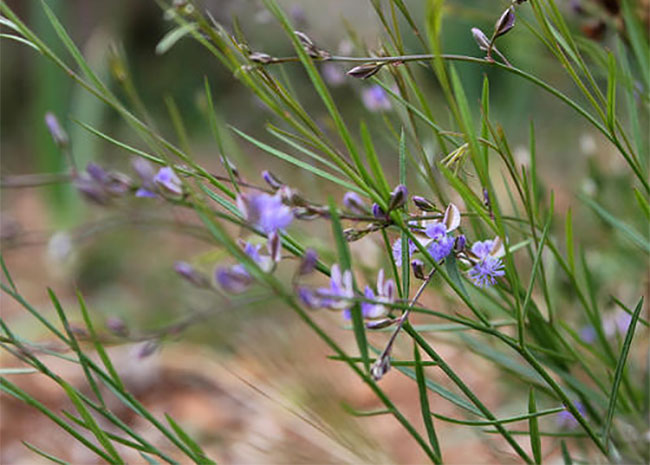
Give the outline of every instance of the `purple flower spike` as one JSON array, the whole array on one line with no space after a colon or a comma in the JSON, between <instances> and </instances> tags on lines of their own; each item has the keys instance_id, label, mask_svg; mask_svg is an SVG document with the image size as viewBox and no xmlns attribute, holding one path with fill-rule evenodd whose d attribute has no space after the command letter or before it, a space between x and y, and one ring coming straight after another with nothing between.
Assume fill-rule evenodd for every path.
<instances>
[{"instance_id":1,"label":"purple flower spike","mask_svg":"<svg viewBox=\"0 0 650 465\"><path fill-rule=\"evenodd\" d=\"M373 112L389 111L392 107L389 97L385 90L380 85L374 85L366 88L362 91L362 100L365 107Z\"/></svg>"},{"instance_id":2,"label":"purple flower spike","mask_svg":"<svg viewBox=\"0 0 650 465\"><path fill-rule=\"evenodd\" d=\"M277 194L271 195L264 193L259 194L242 194L237 197L237 203L238 207L248 222L268 234L278 230L284 230L293 221L293 214L291 209L283 203L281 195Z\"/></svg>"},{"instance_id":3,"label":"purple flower spike","mask_svg":"<svg viewBox=\"0 0 650 465\"><path fill-rule=\"evenodd\" d=\"M472 245L470 257L474 263L473 267L468 273L468 275L478 287L484 287L496 284L496 278L504 275L503 264L500 258L502 251L502 245L500 239L496 239L477 242Z\"/></svg>"},{"instance_id":4,"label":"purple flower spike","mask_svg":"<svg viewBox=\"0 0 650 465\"><path fill-rule=\"evenodd\" d=\"M143 187L140 187L135 193L135 197L142 198L156 198L157 196L155 193Z\"/></svg>"},{"instance_id":5,"label":"purple flower spike","mask_svg":"<svg viewBox=\"0 0 650 465\"><path fill-rule=\"evenodd\" d=\"M183 196L183 187L181 181L175 173L171 167L162 167L158 172L153 179L154 183L160 187L164 191L170 194L177 196Z\"/></svg>"}]
</instances>

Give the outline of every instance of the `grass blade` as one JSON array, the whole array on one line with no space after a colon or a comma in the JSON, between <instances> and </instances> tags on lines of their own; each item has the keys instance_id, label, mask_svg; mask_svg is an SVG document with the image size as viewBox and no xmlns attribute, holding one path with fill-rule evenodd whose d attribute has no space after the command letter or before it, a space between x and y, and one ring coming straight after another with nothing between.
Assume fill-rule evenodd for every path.
<instances>
[{"instance_id":1,"label":"grass blade","mask_svg":"<svg viewBox=\"0 0 650 465\"><path fill-rule=\"evenodd\" d=\"M421 363L421 356L418 347L414 340L413 346L416 380L418 386L418 390L422 417L427 433L430 445L438 457L438 462L441 462L441 453L439 443L431 416L427 389L425 381L424 369Z\"/></svg>"},{"instance_id":2,"label":"grass blade","mask_svg":"<svg viewBox=\"0 0 650 465\"><path fill-rule=\"evenodd\" d=\"M625 366L630 349L635 330L643 305L644 298L642 297L636 307L626 334L618 360L615 372L611 391L609 397L609 404L605 421L602 435L605 441L605 445L609 450L609 435L616 407L619 389L623 376Z\"/></svg>"}]
</instances>

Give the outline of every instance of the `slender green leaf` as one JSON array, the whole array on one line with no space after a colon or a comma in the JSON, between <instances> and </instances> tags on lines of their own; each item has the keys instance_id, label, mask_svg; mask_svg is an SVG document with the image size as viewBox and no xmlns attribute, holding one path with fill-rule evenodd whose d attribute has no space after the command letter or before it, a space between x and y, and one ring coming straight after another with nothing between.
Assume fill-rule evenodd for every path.
<instances>
[{"instance_id":1,"label":"slender green leaf","mask_svg":"<svg viewBox=\"0 0 650 465\"><path fill-rule=\"evenodd\" d=\"M205 454L201 448L182 428L170 415L166 414L165 413L165 417L172 428L181 441L187 445L196 455L196 456L201 458L200 464L214 464L215 462L206 457Z\"/></svg>"},{"instance_id":2,"label":"slender green leaf","mask_svg":"<svg viewBox=\"0 0 650 465\"><path fill-rule=\"evenodd\" d=\"M44 458L54 463L61 465L68 465L69 463L57 457L42 450L26 441L21 441L26 447L35 453Z\"/></svg>"},{"instance_id":3,"label":"slender green leaf","mask_svg":"<svg viewBox=\"0 0 650 465\"><path fill-rule=\"evenodd\" d=\"M537 416L535 416L537 409L535 400L534 389L530 387L529 394L529 400L528 407L530 416L529 420L530 442L534 460L536 464L540 465L542 461L541 442L541 438L539 434L539 429Z\"/></svg>"},{"instance_id":4,"label":"slender green leaf","mask_svg":"<svg viewBox=\"0 0 650 465\"><path fill-rule=\"evenodd\" d=\"M650 254L650 241L645 238L631 227L614 216L593 200L583 195L579 195L580 199L597 213L603 220L609 224L616 230L622 233L626 237L643 250L645 253Z\"/></svg>"},{"instance_id":5,"label":"slender green leaf","mask_svg":"<svg viewBox=\"0 0 650 465\"><path fill-rule=\"evenodd\" d=\"M244 133L233 127L230 127L233 131L246 140L250 142L262 150L278 158L288 162L300 168L310 172L329 181L339 185L349 190L365 195L365 191L356 186L333 175L304 161L298 159L292 156L270 146Z\"/></svg>"},{"instance_id":6,"label":"slender green leaf","mask_svg":"<svg viewBox=\"0 0 650 465\"><path fill-rule=\"evenodd\" d=\"M414 340L413 346L416 380L418 388L421 412L422 417L427 433L430 445L440 460L441 452L439 442L436 434L434 425L430 414L430 410L426 380L423 367L421 363L421 357L418 346Z\"/></svg>"},{"instance_id":7,"label":"slender green leaf","mask_svg":"<svg viewBox=\"0 0 650 465\"><path fill-rule=\"evenodd\" d=\"M573 461L568 450L565 439L564 441L563 439L561 442L561 451L564 465L573 465Z\"/></svg>"},{"instance_id":8,"label":"slender green leaf","mask_svg":"<svg viewBox=\"0 0 650 465\"><path fill-rule=\"evenodd\" d=\"M616 61L612 52L608 52L608 69L607 92L607 123L610 131L614 132L616 128L616 96L617 74Z\"/></svg>"},{"instance_id":9,"label":"slender green leaf","mask_svg":"<svg viewBox=\"0 0 650 465\"><path fill-rule=\"evenodd\" d=\"M463 420L452 418L440 414L432 413L430 414L443 421L456 424L470 426L487 426L499 424L505 424L534 419L542 416L551 415L565 410L564 406L541 411L531 412L525 414L493 420Z\"/></svg>"},{"instance_id":10,"label":"slender green leaf","mask_svg":"<svg viewBox=\"0 0 650 465\"><path fill-rule=\"evenodd\" d=\"M173 29L165 34L156 46L155 49L156 54L161 55L165 53L171 49L178 41L187 35L195 31L199 28L198 24L194 23L187 23Z\"/></svg>"},{"instance_id":11,"label":"slender green leaf","mask_svg":"<svg viewBox=\"0 0 650 465\"><path fill-rule=\"evenodd\" d=\"M616 407L619 389L623 376L624 371L636 327L643 305L644 298L642 296L636 307L627 331L617 363L611 390L609 397L609 403L608 407L602 435L605 440L606 447L609 447L609 435Z\"/></svg>"}]
</instances>

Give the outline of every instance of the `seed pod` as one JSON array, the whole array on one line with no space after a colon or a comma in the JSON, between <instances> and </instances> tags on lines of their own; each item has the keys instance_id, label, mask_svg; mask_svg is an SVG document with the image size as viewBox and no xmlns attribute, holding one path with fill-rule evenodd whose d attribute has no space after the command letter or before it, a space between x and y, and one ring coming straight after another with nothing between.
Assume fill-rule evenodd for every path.
<instances>
[{"instance_id":1,"label":"seed pod","mask_svg":"<svg viewBox=\"0 0 650 465\"><path fill-rule=\"evenodd\" d=\"M412 201L414 204L419 210L428 212L435 211L435 205L430 201L420 196L412 196Z\"/></svg>"},{"instance_id":2,"label":"seed pod","mask_svg":"<svg viewBox=\"0 0 650 465\"><path fill-rule=\"evenodd\" d=\"M493 40L505 34L511 30L515 24L515 16L514 7L512 6L506 10L496 22L494 31Z\"/></svg>"},{"instance_id":3,"label":"seed pod","mask_svg":"<svg viewBox=\"0 0 650 465\"><path fill-rule=\"evenodd\" d=\"M254 52L249 54L248 59L256 63L265 64L271 63L274 59L272 56L265 53L259 52Z\"/></svg>"},{"instance_id":4,"label":"seed pod","mask_svg":"<svg viewBox=\"0 0 650 465\"><path fill-rule=\"evenodd\" d=\"M415 259L411 261L411 266L413 273L414 277L418 279L425 280L424 265L423 261L418 259Z\"/></svg>"},{"instance_id":5,"label":"seed pod","mask_svg":"<svg viewBox=\"0 0 650 465\"><path fill-rule=\"evenodd\" d=\"M383 67L384 63L378 62L369 62L355 67L349 70L346 74L352 77L360 79L366 79L374 75Z\"/></svg>"},{"instance_id":6,"label":"seed pod","mask_svg":"<svg viewBox=\"0 0 650 465\"><path fill-rule=\"evenodd\" d=\"M368 322L365 325L367 329L369 329L374 330L388 327L394 324L398 321L397 319L385 318L382 319Z\"/></svg>"},{"instance_id":7,"label":"seed pod","mask_svg":"<svg viewBox=\"0 0 650 465\"><path fill-rule=\"evenodd\" d=\"M392 211L403 206L405 203L408 196L408 191L405 185L400 184L395 188L391 194L388 204L388 212Z\"/></svg>"},{"instance_id":8,"label":"seed pod","mask_svg":"<svg viewBox=\"0 0 650 465\"><path fill-rule=\"evenodd\" d=\"M372 378L376 381L378 381L389 371L391 366L390 363L390 356L387 352L386 354L382 354L382 356L372 365L370 370Z\"/></svg>"},{"instance_id":9,"label":"seed pod","mask_svg":"<svg viewBox=\"0 0 650 465\"><path fill-rule=\"evenodd\" d=\"M294 32L298 38L307 54L311 57L315 59L324 60L331 58L331 54L325 50L318 47L314 43L307 35L302 32L298 31L294 31Z\"/></svg>"}]
</instances>

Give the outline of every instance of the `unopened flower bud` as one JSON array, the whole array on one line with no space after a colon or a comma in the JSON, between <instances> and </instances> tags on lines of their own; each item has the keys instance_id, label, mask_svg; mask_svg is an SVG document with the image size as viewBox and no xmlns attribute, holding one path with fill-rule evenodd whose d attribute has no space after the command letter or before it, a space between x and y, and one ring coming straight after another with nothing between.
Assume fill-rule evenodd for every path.
<instances>
[{"instance_id":1,"label":"unopened flower bud","mask_svg":"<svg viewBox=\"0 0 650 465\"><path fill-rule=\"evenodd\" d=\"M405 185L400 184L395 188L391 194L388 204L388 213L398 208L402 207L405 203L407 199L408 195L408 191Z\"/></svg>"},{"instance_id":2,"label":"unopened flower bud","mask_svg":"<svg viewBox=\"0 0 650 465\"><path fill-rule=\"evenodd\" d=\"M413 203L419 210L428 212L435 211L435 205L430 201L420 196L412 196L412 201Z\"/></svg>"},{"instance_id":3,"label":"unopened flower bud","mask_svg":"<svg viewBox=\"0 0 650 465\"><path fill-rule=\"evenodd\" d=\"M501 16L497 21L495 25L493 40L507 33L514 27L515 23L515 14L514 7L510 6Z\"/></svg>"},{"instance_id":4,"label":"unopened flower bud","mask_svg":"<svg viewBox=\"0 0 650 465\"><path fill-rule=\"evenodd\" d=\"M174 269L179 275L192 284L197 287L202 288L206 288L210 286L208 278L202 273L197 270L190 264L186 262L179 261L174 264Z\"/></svg>"},{"instance_id":5,"label":"unopened flower bud","mask_svg":"<svg viewBox=\"0 0 650 465\"><path fill-rule=\"evenodd\" d=\"M365 63L361 65L355 67L349 70L346 74L352 77L360 79L368 79L374 75L383 67L384 63L378 62L372 62L370 63Z\"/></svg>"},{"instance_id":6,"label":"unopened flower bud","mask_svg":"<svg viewBox=\"0 0 650 465\"><path fill-rule=\"evenodd\" d=\"M106 325L110 332L116 336L124 337L128 335L128 328L125 323L121 318L113 317L109 317L106 321Z\"/></svg>"},{"instance_id":7,"label":"unopened flower bud","mask_svg":"<svg viewBox=\"0 0 650 465\"><path fill-rule=\"evenodd\" d=\"M274 263L278 263L281 259L282 245L280 236L277 231L274 231L269 234L267 242L267 249L271 258Z\"/></svg>"},{"instance_id":8,"label":"unopened flower bud","mask_svg":"<svg viewBox=\"0 0 650 465\"><path fill-rule=\"evenodd\" d=\"M411 262L411 266L413 273L414 277L418 279L425 280L424 263L422 260L417 259L413 259Z\"/></svg>"},{"instance_id":9,"label":"unopened flower bud","mask_svg":"<svg viewBox=\"0 0 650 465\"><path fill-rule=\"evenodd\" d=\"M375 218L382 218L382 219L386 217L386 214L380 206L376 203L374 203L371 209L372 213Z\"/></svg>"},{"instance_id":10,"label":"unopened flower bud","mask_svg":"<svg viewBox=\"0 0 650 465\"><path fill-rule=\"evenodd\" d=\"M315 268L318 260L318 256L317 252L313 249L306 249L297 272L299 276L303 276L311 273Z\"/></svg>"},{"instance_id":11,"label":"unopened flower bud","mask_svg":"<svg viewBox=\"0 0 650 465\"><path fill-rule=\"evenodd\" d=\"M272 189L277 190L281 188L284 184L283 182L272 173L269 171L265 170L263 171L262 172L262 177L264 180Z\"/></svg>"},{"instance_id":12,"label":"unopened flower bud","mask_svg":"<svg viewBox=\"0 0 650 465\"><path fill-rule=\"evenodd\" d=\"M107 191L111 194L115 196L120 196L125 194L133 187L133 183L130 177L123 173L116 172L108 173L108 177L105 185L104 186Z\"/></svg>"},{"instance_id":13,"label":"unopened flower bud","mask_svg":"<svg viewBox=\"0 0 650 465\"><path fill-rule=\"evenodd\" d=\"M478 46L480 50L487 51L490 46L490 41L486 35L485 35L481 29L477 28L472 28L471 31L474 39Z\"/></svg>"},{"instance_id":14,"label":"unopened flower bud","mask_svg":"<svg viewBox=\"0 0 650 465\"><path fill-rule=\"evenodd\" d=\"M369 329L373 330L385 328L390 326L394 324L398 321L397 319L385 318L377 320L371 321L370 321L365 324L366 328Z\"/></svg>"},{"instance_id":15,"label":"unopened flower bud","mask_svg":"<svg viewBox=\"0 0 650 465\"><path fill-rule=\"evenodd\" d=\"M374 362L370 369L371 375L374 380L378 381L389 371L391 366L390 363L390 357L388 353L382 355L379 359Z\"/></svg>"},{"instance_id":16,"label":"unopened flower bud","mask_svg":"<svg viewBox=\"0 0 650 465\"><path fill-rule=\"evenodd\" d=\"M252 278L244 269L240 269L236 267L230 268L219 267L215 273L215 278L220 287L227 292L235 294L239 294L244 292L249 288L252 283Z\"/></svg>"},{"instance_id":17,"label":"unopened flower bud","mask_svg":"<svg viewBox=\"0 0 650 465\"><path fill-rule=\"evenodd\" d=\"M101 184L105 184L108 179L108 174L102 167L95 163L90 162L86 167L86 171L90 176L94 180Z\"/></svg>"},{"instance_id":18,"label":"unopened flower bud","mask_svg":"<svg viewBox=\"0 0 650 465\"><path fill-rule=\"evenodd\" d=\"M109 204L110 200L108 194L104 189L102 185L85 173L83 173L74 180L74 185L86 199L94 203L105 206Z\"/></svg>"},{"instance_id":19,"label":"unopened flower bud","mask_svg":"<svg viewBox=\"0 0 650 465\"><path fill-rule=\"evenodd\" d=\"M463 251L466 245L466 239L465 235L461 234L462 235L457 236L455 240L454 246L454 250L458 253Z\"/></svg>"},{"instance_id":20,"label":"unopened flower bud","mask_svg":"<svg viewBox=\"0 0 650 465\"><path fill-rule=\"evenodd\" d=\"M343 198L343 203L346 208L351 212L358 215L364 215L368 213L368 209L366 205L360 195L351 191L347 191Z\"/></svg>"},{"instance_id":21,"label":"unopened flower bud","mask_svg":"<svg viewBox=\"0 0 650 465\"><path fill-rule=\"evenodd\" d=\"M59 148L67 148L69 141L67 134L60 125L58 120L54 114L48 111L45 116L45 123L49 132L50 132L52 138Z\"/></svg>"},{"instance_id":22,"label":"unopened flower bud","mask_svg":"<svg viewBox=\"0 0 650 465\"><path fill-rule=\"evenodd\" d=\"M137 357L141 360L150 356L158 350L160 346L158 340L153 340L143 343L137 353Z\"/></svg>"}]
</instances>

